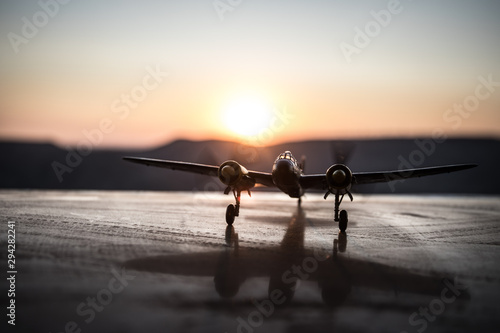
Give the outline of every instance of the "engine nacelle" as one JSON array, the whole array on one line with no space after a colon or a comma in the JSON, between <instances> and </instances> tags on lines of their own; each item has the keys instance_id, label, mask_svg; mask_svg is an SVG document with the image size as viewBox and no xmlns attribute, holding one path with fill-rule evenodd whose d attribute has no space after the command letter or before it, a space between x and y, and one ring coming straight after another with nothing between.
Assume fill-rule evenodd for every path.
<instances>
[{"instance_id":1,"label":"engine nacelle","mask_svg":"<svg viewBox=\"0 0 500 333\"><path fill-rule=\"evenodd\" d=\"M348 167L343 164L334 164L327 170L326 174L326 178L327 184L329 189L333 192L339 191L341 194L345 193L350 189L353 177L351 171Z\"/></svg>"},{"instance_id":2,"label":"engine nacelle","mask_svg":"<svg viewBox=\"0 0 500 333\"><path fill-rule=\"evenodd\" d=\"M232 160L228 160L223 163L219 166L218 173L218 177L222 183L228 186L236 186L239 184L246 183L248 179L252 179L248 175L248 170L237 162Z\"/></svg>"}]
</instances>

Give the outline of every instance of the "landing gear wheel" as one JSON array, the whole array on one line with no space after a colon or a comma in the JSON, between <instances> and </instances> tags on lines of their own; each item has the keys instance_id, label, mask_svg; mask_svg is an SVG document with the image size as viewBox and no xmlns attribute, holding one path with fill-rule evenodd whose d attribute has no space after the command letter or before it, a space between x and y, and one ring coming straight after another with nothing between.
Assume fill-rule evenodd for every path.
<instances>
[{"instance_id":1,"label":"landing gear wheel","mask_svg":"<svg viewBox=\"0 0 500 333\"><path fill-rule=\"evenodd\" d=\"M232 225L235 219L235 207L233 204L229 204L226 211L226 221L228 225Z\"/></svg>"},{"instance_id":2,"label":"landing gear wheel","mask_svg":"<svg viewBox=\"0 0 500 333\"><path fill-rule=\"evenodd\" d=\"M339 228L341 232L345 232L347 227L348 221L348 216L347 211L343 210L340 211Z\"/></svg>"}]
</instances>

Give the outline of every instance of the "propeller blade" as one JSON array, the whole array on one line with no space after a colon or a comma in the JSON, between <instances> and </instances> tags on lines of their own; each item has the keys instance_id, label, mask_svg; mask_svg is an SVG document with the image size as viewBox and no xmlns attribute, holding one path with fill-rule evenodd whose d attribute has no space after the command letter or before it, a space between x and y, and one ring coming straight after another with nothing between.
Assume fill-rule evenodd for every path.
<instances>
[{"instance_id":1,"label":"propeller blade","mask_svg":"<svg viewBox=\"0 0 500 333\"><path fill-rule=\"evenodd\" d=\"M331 156L334 164L347 164L353 151L356 145L352 142L346 141L338 141L336 142L332 141L331 144Z\"/></svg>"}]
</instances>

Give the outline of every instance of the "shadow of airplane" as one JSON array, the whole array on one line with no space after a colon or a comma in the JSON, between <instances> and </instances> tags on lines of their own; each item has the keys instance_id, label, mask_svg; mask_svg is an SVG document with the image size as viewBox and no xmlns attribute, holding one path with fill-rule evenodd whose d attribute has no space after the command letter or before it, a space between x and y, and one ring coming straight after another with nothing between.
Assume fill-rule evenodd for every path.
<instances>
[{"instance_id":1,"label":"shadow of airplane","mask_svg":"<svg viewBox=\"0 0 500 333\"><path fill-rule=\"evenodd\" d=\"M250 278L270 276L268 291L269 299L280 299L280 305L290 304L302 281L317 281L323 302L328 306L337 307L343 304L348 298L353 288L365 288L383 291L396 295L403 293L439 296L445 287L443 277L416 274L406 269L393 267L360 259L354 259L345 255L347 247L347 235L340 232L334 241L332 252L322 253L315 249L308 249L304 245L306 218L304 210L299 206L289 221L287 230L279 246L263 248L244 247L239 245L239 238L233 226L228 225L225 231L225 247L220 251L148 257L134 259L125 262L124 266L129 269L186 276L214 276L215 289L222 298L229 299L237 295L243 283Z\"/></svg>"}]
</instances>

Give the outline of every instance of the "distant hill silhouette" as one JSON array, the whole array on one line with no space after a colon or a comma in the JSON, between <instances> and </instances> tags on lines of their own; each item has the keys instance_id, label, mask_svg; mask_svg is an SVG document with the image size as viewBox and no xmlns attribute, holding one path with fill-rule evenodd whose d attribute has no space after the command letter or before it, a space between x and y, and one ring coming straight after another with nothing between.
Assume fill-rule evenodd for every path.
<instances>
[{"instance_id":1,"label":"distant hill silhouette","mask_svg":"<svg viewBox=\"0 0 500 333\"><path fill-rule=\"evenodd\" d=\"M68 151L49 144L10 142L0 142L0 151L2 158L0 165L0 188L43 189L105 189L128 190L212 190L223 189L219 182L204 176L133 164L123 161L122 157L127 155L194 162L217 165L228 159L235 159L248 169L270 172L274 160L279 153L289 149L298 158L306 154L306 173L324 173L329 166L344 159L352 171L378 171L398 169L402 165L409 167L429 166L460 163L478 163L479 167L461 172L410 180L400 183L368 185L355 188L354 192L385 193L425 193L467 193L500 194L500 178L497 173L500 162L500 141L491 139L449 139L442 143L432 145L428 139L382 139L378 140L350 140L294 142L267 147L251 147L232 142L216 141L203 141L199 142L179 140L153 150L94 150L79 161L75 151ZM54 170L54 164L61 168L59 178Z\"/></svg>"}]
</instances>

